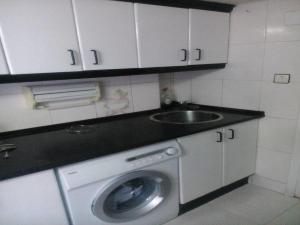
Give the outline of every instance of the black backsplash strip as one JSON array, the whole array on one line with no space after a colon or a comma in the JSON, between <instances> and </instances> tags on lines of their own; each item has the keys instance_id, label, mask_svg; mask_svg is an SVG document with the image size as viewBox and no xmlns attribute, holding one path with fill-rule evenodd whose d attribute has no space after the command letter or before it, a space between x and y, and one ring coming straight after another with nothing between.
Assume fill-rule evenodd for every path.
<instances>
[{"instance_id":1,"label":"black backsplash strip","mask_svg":"<svg viewBox=\"0 0 300 225\"><path fill-rule=\"evenodd\" d=\"M118 1L122 1L138 3L148 4L166 6L184 8L200 9L203 10L216 11L230 13L236 5L215 2L211 2L200 0L115 0Z\"/></svg>"}]
</instances>

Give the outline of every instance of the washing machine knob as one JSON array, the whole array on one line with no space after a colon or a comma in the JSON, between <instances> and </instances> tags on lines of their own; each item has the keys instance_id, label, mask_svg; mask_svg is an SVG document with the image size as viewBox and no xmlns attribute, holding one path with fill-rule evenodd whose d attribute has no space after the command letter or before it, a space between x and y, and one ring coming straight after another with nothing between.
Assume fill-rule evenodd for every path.
<instances>
[{"instance_id":1,"label":"washing machine knob","mask_svg":"<svg viewBox=\"0 0 300 225\"><path fill-rule=\"evenodd\" d=\"M170 148L166 149L165 153L170 156L172 156L177 155L178 151L176 148Z\"/></svg>"}]
</instances>

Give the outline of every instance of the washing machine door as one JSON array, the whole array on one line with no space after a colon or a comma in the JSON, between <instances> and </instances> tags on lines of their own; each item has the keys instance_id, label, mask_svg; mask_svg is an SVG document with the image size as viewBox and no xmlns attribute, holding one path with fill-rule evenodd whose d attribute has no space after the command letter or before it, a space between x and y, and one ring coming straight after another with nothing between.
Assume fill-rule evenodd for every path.
<instances>
[{"instance_id":1,"label":"washing machine door","mask_svg":"<svg viewBox=\"0 0 300 225\"><path fill-rule=\"evenodd\" d=\"M92 211L94 215L103 221L117 223L132 221L145 215L158 207L166 198L170 190L170 180L164 174L154 171L136 171L119 177L111 182L104 188L100 190L92 204Z\"/></svg>"}]
</instances>

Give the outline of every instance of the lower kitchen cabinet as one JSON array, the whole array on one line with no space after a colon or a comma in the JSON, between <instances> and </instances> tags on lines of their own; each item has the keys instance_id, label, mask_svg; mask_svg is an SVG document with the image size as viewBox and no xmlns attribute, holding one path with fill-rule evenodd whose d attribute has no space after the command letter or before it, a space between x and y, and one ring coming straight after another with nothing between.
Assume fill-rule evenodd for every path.
<instances>
[{"instance_id":1,"label":"lower kitchen cabinet","mask_svg":"<svg viewBox=\"0 0 300 225\"><path fill-rule=\"evenodd\" d=\"M224 151L224 185L227 185L244 178L250 175L255 173L256 166L257 148L258 120L248 122L235 125L225 128Z\"/></svg>"},{"instance_id":2,"label":"lower kitchen cabinet","mask_svg":"<svg viewBox=\"0 0 300 225\"><path fill-rule=\"evenodd\" d=\"M51 170L11 179L0 182L0 224L3 225L68 225L68 221L66 215L55 176L53 170Z\"/></svg>"},{"instance_id":3,"label":"lower kitchen cabinet","mask_svg":"<svg viewBox=\"0 0 300 225\"><path fill-rule=\"evenodd\" d=\"M255 173L257 148L257 143L258 121L256 120L238 124L216 130L196 134L180 138L178 140L183 150L183 155L180 159L180 203L184 204L195 199L203 196L222 187L249 176Z\"/></svg>"},{"instance_id":4,"label":"lower kitchen cabinet","mask_svg":"<svg viewBox=\"0 0 300 225\"><path fill-rule=\"evenodd\" d=\"M178 139L184 153L184 154L180 159L180 201L182 204L186 203L190 201L222 187L223 174L222 172L223 168L222 164L223 158L222 148L223 144L217 140L219 137L221 130L214 130L206 132L184 137Z\"/></svg>"}]
</instances>

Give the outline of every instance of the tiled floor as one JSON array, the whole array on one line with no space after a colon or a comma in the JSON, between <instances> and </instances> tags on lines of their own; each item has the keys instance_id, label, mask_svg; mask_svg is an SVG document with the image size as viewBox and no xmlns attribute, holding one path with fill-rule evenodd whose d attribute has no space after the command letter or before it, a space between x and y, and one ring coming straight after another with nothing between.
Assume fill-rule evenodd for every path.
<instances>
[{"instance_id":1,"label":"tiled floor","mask_svg":"<svg viewBox=\"0 0 300 225\"><path fill-rule=\"evenodd\" d=\"M300 225L300 201L262 188L251 185L246 185L215 200L207 204L185 214L164 225Z\"/></svg>"}]
</instances>

